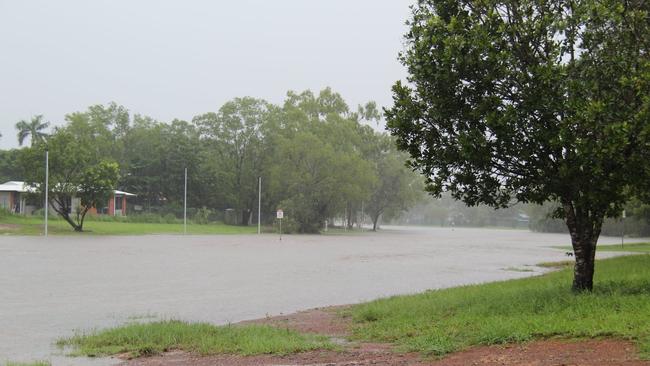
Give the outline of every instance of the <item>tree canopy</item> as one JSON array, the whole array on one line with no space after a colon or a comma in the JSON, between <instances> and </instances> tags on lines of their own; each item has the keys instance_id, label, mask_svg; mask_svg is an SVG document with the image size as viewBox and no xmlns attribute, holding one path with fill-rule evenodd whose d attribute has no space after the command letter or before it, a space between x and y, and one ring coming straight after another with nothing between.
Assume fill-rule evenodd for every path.
<instances>
[{"instance_id":1,"label":"tree canopy","mask_svg":"<svg viewBox=\"0 0 650 366\"><path fill-rule=\"evenodd\" d=\"M593 287L594 256L604 217L619 215L622 206L634 192L647 191L649 166L648 153L650 125L648 121L650 81L648 3L643 1L585 0L557 1L472 1L423 0L413 7L404 52L399 56L409 73L407 84L399 82L393 87L394 105L386 113L390 130L398 139L399 148L409 152L411 165L427 177L427 189L435 196L446 190L470 205L482 203L496 207L507 207L513 200L541 204L548 200L559 201L560 209L554 214L565 219L570 234L576 258L573 289L589 290Z\"/></svg>"},{"instance_id":2,"label":"tree canopy","mask_svg":"<svg viewBox=\"0 0 650 366\"><path fill-rule=\"evenodd\" d=\"M393 138L370 127L381 117L375 103L369 102L353 111L339 94L328 88L316 93L309 91L287 93L286 101L279 105L251 97L236 98L209 112L198 114L190 121L176 120L166 123L141 115L131 115L125 107L113 103L88 107L86 111L68 114L65 125L55 129L46 142L50 151L52 187L67 187L71 190L51 191L57 207L68 205L72 190L87 186L83 177L95 177L107 184L99 184L104 188L112 186L138 195L128 201L137 202L140 212L158 212L166 215L183 213L183 169L188 168L188 207L214 213L230 212L231 223L246 225L257 222L258 178L262 177L262 221L271 225L276 210L282 208L285 213L285 228L303 232L317 232L328 222L337 220L349 226L361 223L361 207L373 207L374 200L401 199L400 191L411 189L411 182L418 177L403 164L404 155L396 151ZM45 144L37 144L22 150L20 165L28 182L39 183L44 180L42 162ZM373 218L377 221L382 212L390 218L407 208L412 201L408 200L401 204L394 202ZM403 175L387 190L382 176L389 165L390 171ZM69 211L72 223L76 220L75 207L68 207L62 214ZM120 171L115 181L106 178L113 174L114 163ZM81 218L90 199L79 205ZM99 195L91 201L100 206L104 198ZM102 172L87 170L91 167L105 167ZM3 168L0 154L0 172L13 170ZM217 219L225 219L222 214L216 214Z\"/></svg>"}]
</instances>

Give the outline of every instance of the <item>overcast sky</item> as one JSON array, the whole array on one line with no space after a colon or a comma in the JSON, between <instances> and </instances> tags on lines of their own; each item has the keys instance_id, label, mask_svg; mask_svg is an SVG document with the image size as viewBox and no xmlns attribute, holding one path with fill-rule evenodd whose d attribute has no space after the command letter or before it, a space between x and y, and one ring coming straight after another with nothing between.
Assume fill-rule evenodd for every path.
<instances>
[{"instance_id":1,"label":"overcast sky","mask_svg":"<svg viewBox=\"0 0 650 366\"><path fill-rule=\"evenodd\" d=\"M398 79L404 78L405 71L396 58L401 49L410 0L225 0L214 1L104 0L18 1L0 0L0 134L0 148L17 147L15 122L41 113L54 124L61 124L65 114L112 101L125 106L132 112L151 116L161 122L177 118L189 120L195 115L216 110L227 100L240 96L252 96L280 103L288 90L320 89L329 86L340 93L352 106L372 99L384 106L391 104L390 87Z\"/></svg>"}]
</instances>

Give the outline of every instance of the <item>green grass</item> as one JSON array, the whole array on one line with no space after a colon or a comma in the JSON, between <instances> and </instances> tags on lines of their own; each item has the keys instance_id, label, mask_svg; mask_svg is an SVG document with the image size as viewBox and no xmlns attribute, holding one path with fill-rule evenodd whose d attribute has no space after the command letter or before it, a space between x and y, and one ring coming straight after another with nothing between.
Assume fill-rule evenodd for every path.
<instances>
[{"instance_id":1,"label":"green grass","mask_svg":"<svg viewBox=\"0 0 650 366\"><path fill-rule=\"evenodd\" d=\"M182 350L203 355L226 354L257 355L262 354L273 354L280 355L316 349L333 349L333 345L323 336L300 334L294 331L267 326L252 325L248 326L218 326L202 323L189 323L178 321L161 321L149 323L134 323L119 327L85 334L81 334L56 342L59 347L72 346L72 356L105 356L128 353L135 357L153 355L169 350Z\"/></svg>"},{"instance_id":2,"label":"green grass","mask_svg":"<svg viewBox=\"0 0 650 366\"><path fill-rule=\"evenodd\" d=\"M416 295L392 297L354 306L348 311L355 323L353 334L355 339L360 340L396 343L401 350L421 352L428 355L442 355L477 345L487 345L513 343L556 337L569 339L609 337L636 341L644 358L650 356L650 255L637 255L598 261L597 266L594 292L590 294L574 294L569 289L572 278L571 268L538 277L432 291Z\"/></svg>"},{"instance_id":3,"label":"green grass","mask_svg":"<svg viewBox=\"0 0 650 366\"><path fill-rule=\"evenodd\" d=\"M84 232L80 235L133 235L156 234L183 234L183 224L149 223L137 223L87 220L84 224ZM0 216L0 235L4 234L13 235L41 235L43 232L43 219L38 217L23 216L15 215ZM188 224L187 229L188 234L251 234L257 232L257 226L239 226L220 224L207 224L203 225L193 224ZM56 217L51 217L48 221L48 232L51 234L81 234L74 232L68 223L63 220ZM9 226L4 226L1 224L9 224Z\"/></svg>"},{"instance_id":4,"label":"green grass","mask_svg":"<svg viewBox=\"0 0 650 366\"><path fill-rule=\"evenodd\" d=\"M606 245L597 245L597 251L616 252L629 252L650 253L650 243L629 243L622 246L620 244ZM568 251L573 251L572 247L568 246L555 246L552 248L560 249Z\"/></svg>"},{"instance_id":5,"label":"green grass","mask_svg":"<svg viewBox=\"0 0 650 366\"><path fill-rule=\"evenodd\" d=\"M13 362L9 361L4 364L6 366L51 366L51 363L48 361L44 361L24 362Z\"/></svg>"},{"instance_id":6,"label":"green grass","mask_svg":"<svg viewBox=\"0 0 650 366\"><path fill-rule=\"evenodd\" d=\"M650 243L631 243L629 244L624 244L623 246L619 245L606 245L598 246L597 249L598 251L621 252L633 252L646 253L650 253Z\"/></svg>"}]
</instances>

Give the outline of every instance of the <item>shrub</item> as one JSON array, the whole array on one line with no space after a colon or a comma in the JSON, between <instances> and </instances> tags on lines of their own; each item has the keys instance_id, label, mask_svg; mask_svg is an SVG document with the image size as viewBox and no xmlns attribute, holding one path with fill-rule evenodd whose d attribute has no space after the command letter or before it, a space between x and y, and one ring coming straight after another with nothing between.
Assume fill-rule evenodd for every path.
<instances>
[{"instance_id":1,"label":"shrub","mask_svg":"<svg viewBox=\"0 0 650 366\"><path fill-rule=\"evenodd\" d=\"M211 210L204 206L202 208L198 209L196 213L193 218L193 221L197 224L208 224L210 220L210 216L213 212Z\"/></svg>"}]
</instances>

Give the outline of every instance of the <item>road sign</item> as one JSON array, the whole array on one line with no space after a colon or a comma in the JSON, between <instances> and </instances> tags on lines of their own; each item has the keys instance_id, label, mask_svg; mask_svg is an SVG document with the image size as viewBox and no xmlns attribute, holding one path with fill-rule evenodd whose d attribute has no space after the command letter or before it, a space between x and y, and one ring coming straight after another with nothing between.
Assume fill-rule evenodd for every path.
<instances>
[{"instance_id":1,"label":"road sign","mask_svg":"<svg viewBox=\"0 0 650 366\"><path fill-rule=\"evenodd\" d=\"M283 217L283 211L282 209L278 209L276 213L277 216L275 216L279 219L282 219Z\"/></svg>"}]
</instances>

